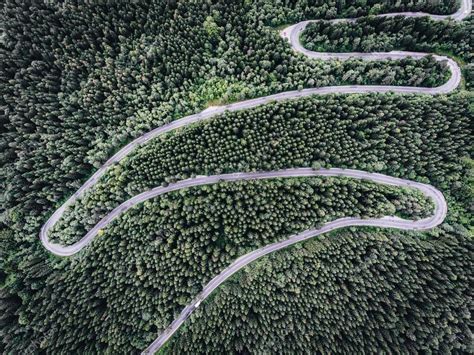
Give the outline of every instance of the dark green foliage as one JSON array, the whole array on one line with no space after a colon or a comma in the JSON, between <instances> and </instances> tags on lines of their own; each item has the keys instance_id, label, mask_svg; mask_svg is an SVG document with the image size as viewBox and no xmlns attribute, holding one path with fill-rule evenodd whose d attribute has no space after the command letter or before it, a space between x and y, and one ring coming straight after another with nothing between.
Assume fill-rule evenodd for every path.
<instances>
[{"instance_id":1,"label":"dark green foliage","mask_svg":"<svg viewBox=\"0 0 474 355\"><path fill-rule=\"evenodd\" d=\"M112 172L107 182L124 181L133 193L150 186L156 186L164 181L174 181L191 175L250 170L268 170L291 167L310 166L317 160L324 166L350 167L416 179L428 179L444 186L457 179L461 168L456 162L469 152L470 129L469 124L473 117L469 105L472 98L465 94L445 96L372 95L316 96L294 101L275 103L244 111L228 113L204 123L175 132L167 139L155 139L129 156L117 169L118 178L114 179Z\"/></svg>"},{"instance_id":2,"label":"dark green foliage","mask_svg":"<svg viewBox=\"0 0 474 355\"><path fill-rule=\"evenodd\" d=\"M175 354L232 353L307 353L316 354L393 353L470 353L472 349L472 334L469 327L472 304L465 301L470 300L474 266L473 261L474 251L471 237L447 226L443 229L423 237L397 233L368 231L339 233L325 236L268 256L247 267L220 289L192 315L186 326L168 343L167 352Z\"/></svg>"},{"instance_id":3,"label":"dark green foliage","mask_svg":"<svg viewBox=\"0 0 474 355\"><path fill-rule=\"evenodd\" d=\"M27 353L139 353L174 317L174 312L210 277L237 253L269 241L288 237L285 224L278 222L279 230L272 231L269 220L250 215L217 224L211 219L214 205L223 216L229 208L225 199L216 192L203 194L195 224L204 223L212 234L185 228L190 219L183 195L166 196L174 204L162 209L155 200L125 215L88 249L69 259L57 258L46 252L38 240L38 233L47 216L117 149L146 130L212 105L299 88L341 84L381 84L438 85L446 76L446 69L430 60L391 62L320 62L295 54L269 25L317 16L329 18L403 9L452 12L453 1L289 1L200 1L118 2L23 1L5 0L0 11L0 244L0 352L8 354ZM320 99L267 107L240 115L226 115L209 124L194 127L150 145L124 164L124 182L110 176L109 186L130 187L112 197L121 199L148 184L167 182L198 171L211 172L302 165L350 165L434 183L447 194L451 208L448 223L460 222L467 226L473 218L466 212L470 197L465 170L459 161L468 151L472 114L467 107L472 97L463 93L447 97L421 98L378 95ZM450 321L419 326L436 340L441 331L458 335L468 321L455 309L460 302L467 304L460 282L453 290L443 277L433 272L423 252L426 243L419 234L408 240L415 245L409 261L411 270L446 297L420 304L410 303L413 312L430 321L430 314L447 311L438 319ZM445 251L445 241L434 238L430 244L435 266L462 279L472 267L456 268L471 258L463 236L457 236L450 246L453 258L435 259ZM391 198L374 187L367 210L339 204L328 210L328 219L345 211L384 214L391 205L385 202L401 200L398 213L417 215L418 200L402 198L398 192ZM272 211L281 218L283 211L292 212L290 231L316 223L317 209L297 214L292 204ZM235 242L230 251L222 242L220 226L245 223L258 231L253 236L229 231ZM208 242L219 252L216 263L210 262L215 256L203 249L198 254L178 237L182 235ZM167 229L175 244L156 243L159 223L176 222ZM105 207L92 199L85 213ZM383 329L387 323L383 318L367 323ZM437 349L428 337L417 337L431 349ZM386 240L387 248L406 236ZM373 334L364 333L367 343L374 344ZM304 315L288 311L288 316L299 320ZM275 204L271 197L254 205ZM358 127L349 122L352 117L361 119ZM204 154L197 159L193 146ZM252 191L253 201L263 198ZM340 188L331 197L344 195ZM208 203L207 198L215 197L215 205ZM198 350L203 336L195 344Z\"/></svg>"},{"instance_id":4,"label":"dark green foliage","mask_svg":"<svg viewBox=\"0 0 474 355\"><path fill-rule=\"evenodd\" d=\"M331 23L322 21L309 24L302 34L301 39L305 47L311 50L326 52L385 52L395 50L403 50L443 54L454 57L463 67L466 79L466 83L469 87L473 83L471 65L464 65L472 62L474 54L474 18L471 17L462 22L444 21L434 21L427 17L419 18L394 17L389 18L366 17L360 19L356 22L349 22Z\"/></svg>"},{"instance_id":5,"label":"dark green foliage","mask_svg":"<svg viewBox=\"0 0 474 355\"><path fill-rule=\"evenodd\" d=\"M469 88L474 84L472 64L474 49L474 17L470 17L461 22L449 21L435 21L427 17L408 18L403 16L386 18L380 17L362 17L356 22L346 22L332 23L325 21L310 23L300 37L305 47L313 51L328 52L384 52L396 50L405 50L432 53L445 54L457 60L462 67L464 73L466 86Z\"/></svg>"},{"instance_id":6,"label":"dark green foliage","mask_svg":"<svg viewBox=\"0 0 474 355\"><path fill-rule=\"evenodd\" d=\"M417 85L437 85L443 81L447 72L434 62L417 62L410 60L392 63L354 61L339 63L313 61L298 55L274 32L259 22L259 8L254 4L242 5L241 1L204 4L200 1L149 4L74 5L68 2L58 7L39 2L29 6L7 1L1 12L4 31L0 45L0 56L4 69L0 74L6 85L2 85L0 103L6 119L0 147L5 168L1 172L5 207L21 205L36 215L49 208L50 204L73 192L82 180L126 141L153 127L203 108L210 103L259 96L270 93L306 87L350 83L385 83ZM219 28L219 38L209 42L204 24L210 15Z\"/></svg>"},{"instance_id":7,"label":"dark green foliage","mask_svg":"<svg viewBox=\"0 0 474 355\"><path fill-rule=\"evenodd\" d=\"M352 18L363 16L370 14L378 14L391 12L412 11L422 11L430 13L443 14L450 14L455 12L459 6L459 0L387 0L383 1L373 0L258 0L256 1L260 14L260 18L268 24L275 26L283 24L294 23L304 20L315 19Z\"/></svg>"},{"instance_id":8,"label":"dark green foliage","mask_svg":"<svg viewBox=\"0 0 474 355\"><path fill-rule=\"evenodd\" d=\"M48 277L45 287L35 293L27 307L20 314L33 328L47 330L49 339L47 347L50 352L71 352L78 348L83 352L100 352L106 349L112 352L128 353L141 351L163 329L171 322L184 305L197 295L204 285L237 257L264 245L287 238L292 234L303 231L339 217L358 216L376 217L401 212L412 204L416 206L410 217L418 217L431 214L432 205L417 193L370 183L338 178L297 178L225 183L174 192L144 203L122 216L99 237L86 252L80 254Z\"/></svg>"},{"instance_id":9,"label":"dark green foliage","mask_svg":"<svg viewBox=\"0 0 474 355\"><path fill-rule=\"evenodd\" d=\"M456 55L467 61L471 61L474 54L474 37L468 34L474 32L474 22L472 18L462 22L434 21L427 17L411 18L401 16L388 18L370 17L364 17L355 22L346 22L332 23L323 21L310 23L302 34L302 40L306 48L317 51L342 52L386 52L394 50L403 50L425 52L448 52Z\"/></svg>"},{"instance_id":10,"label":"dark green foliage","mask_svg":"<svg viewBox=\"0 0 474 355\"><path fill-rule=\"evenodd\" d=\"M270 104L256 109L225 114L210 121L170 134L168 138L159 138L138 149L103 177L101 181L68 211L62 221L56 225L54 239L69 243L81 237L104 216L120 203L141 192L164 183L181 180L194 175L207 175L239 171L272 170L293 167L312 166L315 161L326 167L347 167L378 172L424 181L430 181L443 188L455 187L464 172L458 158L468 155L469 128L470 114L465 94L445 98L424 96L364 95L313 97L291 102Z\"/></svg>"}]
</instances>

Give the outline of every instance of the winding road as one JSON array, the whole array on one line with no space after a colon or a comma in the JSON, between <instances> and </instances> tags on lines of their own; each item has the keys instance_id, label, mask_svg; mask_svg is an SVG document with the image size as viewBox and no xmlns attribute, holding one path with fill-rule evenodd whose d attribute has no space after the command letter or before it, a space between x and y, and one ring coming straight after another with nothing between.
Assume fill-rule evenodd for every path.
<instances>
[{"instance_id":1,"label":"winding road","mask_svg":"<svg viewBox=\"0 0 474 355\"><path fill-rule=\"evenodd\" d=\"M212 184L222 181L229 181L312 176L341 176L358 179L365 179L377 183L417 189L434 201L435 209L431 217L415 221L389 216L377 219L343 218L327 223L319 228L310 230L291 236L286 240L270 244L240 257L209 282L202 291L156 339L143 353L153 353L163 345L208 295L233 274L260 257L293 244L333 230L350 226L370 226L411 230L424 230L432 228L443 222L447 212L447 205L442 193L432 186L408 180L396 178L380 174L348 169L325 169L313 170L309 168L299 168L266 172L236 173L197 177L180 181L164 187L157 187L135 196L118 206L100 221L80 240L72 245L64 246L50 242L48 238L48 232L60 219L68 206L72 205L75 201L98 182L110 166L120 161L139 146L156 137L181 127L209 119L225 112L249 109L275 101L291 100L316 94L320 95L338 93L383 93L388 92L426 94L443 94L455 91L461 81L461 71L457 63L448 57L433 55L436 61L445 61L452 75L445 84L435 88L396 86L361 85L341 86L332 86L285 92L222 106L209 108L203 112L184 117L148 132L129 143L114 155L89 178L62 206L58 208L41 228L40 239L44 247L52 253L59 256L70 256L80 251L92 241L100 230L104 228L118 216L139 203L166 193L189 187ZM323 60L335 59L342 60L353 58L368 60L401 59L408 57L419 58L426 57L427 53L396 51L385 53L319 53L304 49L299 40L300 33L311 21L304 21L287 28L281 32L282 37L288 39L294 50L312 58ZM399 16L413 17L428 16L435 20L445 20L449 18L455 21L460 21L471 14L473 0L461 0L461 7L456 13L448 16L434 15L418 12L395 13L379 15L384 17ZM340 19L332 21L356 21L356 19Z\"/></svg>"}]
</instances>

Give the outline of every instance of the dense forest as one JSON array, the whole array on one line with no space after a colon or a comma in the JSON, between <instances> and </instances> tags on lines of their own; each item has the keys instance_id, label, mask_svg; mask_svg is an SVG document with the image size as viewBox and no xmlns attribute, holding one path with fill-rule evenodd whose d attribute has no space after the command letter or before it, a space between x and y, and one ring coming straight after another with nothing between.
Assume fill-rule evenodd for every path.
<instances>
[{"instance_id":1,"label":"dense forest","mask_svg":"<svg viewBox=\"0 0 474 355\"><path fill-rule=\"evenodd\" d=\"M471 291L469 285L472 281L473 260L465 257L474 253L472 238L445 225L435 232L419 235L374 230L344 231L304 243L268 256L250 265L225 285L191 316L186 327L182 327L162 353L271 353L277 350L282 353L342 354L366 352L371 353L391 353L395 350L401 353L419 353L430 352L446 354L472 352L472 333L469 327L472 308L469 301Z\"/></svg>"},{"instance_id":2,"label":"dense forest","mask_svg":"<svg viewBox=\"0 0 474 355\"><path fill-rule=\"evenodd\" d=\"M474 20L470 18L462 22L436 21L426 17L410 18L399 16L390 18L374 17L363 17L356 22L344 22L332 23L328 21L311 22L302 34L301 39L306 48L317 51L326 52L386 52L394 50L403 50L433 53L439 53L448 52L457 56L466 61L471 61L474 55L474 37L466 34L474 32Z\"/></svg>"},{"instance_id":3,"label":"dense forest","mask_svg":"<svg viewBox=\"0 0 474 355\"><path fill-rule=\"evenodd\" d=\"M351 18L392 12L413 11L422 11L435 14L450 14L455 12L458 8L459 4L459 0L388 0L384 1L372 0L264 0L256 0L260 15L267 25L277 26L283 24L295 23L303 20L316 19Z\"/></svg>"},{"instance_id":4,"label":"dense forest","mask_svg":"<svg viewBox=\"0 0 474 355\"><path fill-rule=\"evenodd\" d=\"M7 118L2 135L2 160L6 165L2 172L3 187L7 208L13 208L19 204L39 213L47 206L75 190L79 183L125 142L156 126L214 104L294 89L335 84L399 84L436 86L449 74L431 59L421 61L377 62L350 61L341 63L312 61L294 54L290 47L259 19L260 11L251 4L242 7L240 2L205 4L194 2L158 3L152 6L144 4L76 6L69 3L65 8L37 4L33 6L6 1L2 13L4 28L0 50L3 66L2 81L9 83L1 87L2 104Z\"/></svg>"},{"instance_id":5,"label":"dense forest","mask_svg":"<svg viewBox=\"0 0 474 355\"><path fill-rule=\"evenodd\" d=\"M301 35L301 40L305 47L313 51L328 52L386 52L396 50L403 50L432 53L446 54L454 58L460 63L469 86L474 84L474 67L473 63L474 53L474 19L471 17L462 22L446 21L435 21L427 17L410 18L399 16L390 18L370 17L363 17L356 22L346 22L332 23L327 21L313 22L308 25Z\"/></svg>"},{"instance_id":6,"label":"dense forest","mask_svg":"<svg viewBox=\"0 0 474 355\"><path fill-rule=\"evenodd\" d=\"M37 291L22 314L33 329L46 329L47 345L50 352L101 352L107 349L112 352L137 353L145 348L175 317L182 307L192 299L211 278L238 256L274 241L285 239L290 235L339 217L352 216L379 217L392 214L416 218L431 214L432 204L415 191L409 193L397 188L357 182L349 179L301 178L263 181L228 183L182 190L148 201L122 216L95 241L89 251L61 266L60 272L48 274L45 285ZM32 271L40 272L45 265L37 260L28 265Z\"/></svg>"},{"instance_id":7,"label":"dense forest","mask_svg":"<svg viewBox=\"0 0 474 355\"><path fill-rule=\"evenodd\" d=\"M56 258L45 250L37 237L42 224L104 161L127 142L150 129L210 106L290 90L339 84L369 84L437 86L449 76L445 66L429 57L423 60L381 61L316 61L295 53L277 33L280 26L306 19L362 16L392 11L455 12L456 0L347 0L165 1L87 4L70 1L42 2L7 0L2 2L0 16L0 243L0 353L139 353L167 326L202 285L238 255L323 222L347 215L378 216L393 214L416 219L431 213L432 205L415 192L345 179L292 179L225 184L185 190L148 201L121 216L86 249L71 258ZM199 174L277 169L287 167L352 167L427 182L444 191L450 210L444 225L428 233L400 232L364 228L337 232L268 256L243 270L205 302L204 308L194 313L164 352L181 353L223 352L356 352L387 351L468 352L472 335L469 331L469 286L473 279L472 216L473 180L472 143L473 93L463 90L438 97L383 94L312 97L223 115L151 141L116 166L66 214L51 237L67 244L76 239L116 204L144 189ZM472 68L472 20L454 25L419 19L412 22L391 18L383 29L371 16L353 26L337 28L346 42L332 41L327 24L312 28L306 44L324 50L346 50L347 46L368 45L372 35L384 35L385 50L411 48L454 54ZM404 25L409 44L395 34L394 28ZM354 34L361 22L371 31L366 37ZM430 38L421 37L418 26L431 26Z\"/></svg>"},{"instance_id":8,"label":"dense forest","mask_svg":"<svg viewBox=\"0 0 474 355\"><path fill-rule=\"evenodd\" d=\"M433 182L456 193L461 199L465 199L465 191L457 186L468 172L457 160L468 155L470 111L466 94L460 94L440 101L440 97L387 95L316 96L288 102L270 104L250 110L226 113L207 122L170 133L169 137L160 137L139 148L111 170L80 200L69 208L64 217L56 226L51 238L67 243L78 240L103 217L115 207L129 198L150 188L196 175L208 175L240 171L271 170L294 167L342 167L373 171L406 178Z\"/></svg>"}]
</instances>

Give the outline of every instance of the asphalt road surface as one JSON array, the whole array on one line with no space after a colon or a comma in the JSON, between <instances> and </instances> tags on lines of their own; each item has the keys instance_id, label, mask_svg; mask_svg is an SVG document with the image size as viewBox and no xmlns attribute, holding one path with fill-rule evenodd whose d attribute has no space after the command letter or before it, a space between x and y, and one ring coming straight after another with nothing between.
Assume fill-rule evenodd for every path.
<instances>
[{"instance_id":1,"label":"asphalt road surface","mask_svg":"<svg viewBox=\"0 0 474 355\"><path fill-rule=\"evenodd\" d=\"M220 285L232 275L253 261L263 256L291 245L324 233L337 229L352 226L369 226L402 229L407 230L426 230L434 227L443 222L447 212L447 205L442 193L432 186L408 180L391 177L386 175L349 169L325 169L313 170L309 168L297 168L270 172L240 173L202 177L182 181L175 184L180 186L169 186L172 191L185 187L195 186L223 181L230 181L256 179L282 178L308 176L343 176L358 179L370 180L377 183L417 189L434 202L435 210L431 217L414 221L391 216L375 219L365 219L349 217L335 220L315 229L308 230L291 236L283 241L273 243L244 255L237 259L209 282L195 299L183 309L181 313L143 353L152 353L158 350L173 334L197 307L207 297ZM145 200L164 193L164 188L158 188L137 196L143 196L138 199Z\"/></svg>"},{"instance_id":2,"label":"asphalt road surface","mask_svg":"<svg viewBox=\"0 0 474 355\"><path fill-rule=\"evenodd\" d=\"M207 284L202 291L156 339L143 353L153 353L163 345L208 295L233 274L251 262L265 255L293 244L333 230L350 226L371 226L411 230L424 230L432 228L442 223L446 215L447 205L442 193L430 185L383 175L348 169L324 169L314 170L307 168L300 168L266 172L238 173L198 177L177 182L166 187L157 187L137 195L121 204L100 221L78 242L69 246L64 246L50 242L48 238L48 232L59 220L68 206L72 204L98 181L110 166L120 161L136 148L153 138L181 127L209 119L225 112L249 109L275 101L285 101L313 95L320 95L338 93L382 93L389 92L437 95L452 92L459 86L461 79L461 71L457 63L448 57L434 55L435 60L445 61L452 75L445 84L434 88L398 86L363 85L333 86L290 91L235 103L224 106L213 107L199 113L184 117L148 132L128 144L115 154L102 166L58 209L54 213L42 227L40 233L40 240L46 249L57 256L70 256L80 251L92 241L100 230L104 228L118 216L139 203L168 192L190 187L217 183L221 181L229 181L310 176L343 176L358 179L365 179L373 182L417 189L434 201L436 207L433 216L415 221L389 216L376 219L342 218L325 224L319 228L310 230L291 236L286 240L270 244L240 257ZM294 50L312 58L323 60L346 60L350 58L369 60L401 59L406 57L421 58L429 54L414 52L394 51L386 53L321 53L309 51L301 46L298 36L310 21L303 21L282 31L281 35L289 40ZM461 7L456 13L449 16L434 15L414 12L396 13L378 15L383 17L400 16L413 17L428 16L435 20L445 20L449 18L455 21L460 21L471 14L473 0L461 0ZM342 19L333 21L356 21L356 19Z\"/></svg>"}]
</instances>

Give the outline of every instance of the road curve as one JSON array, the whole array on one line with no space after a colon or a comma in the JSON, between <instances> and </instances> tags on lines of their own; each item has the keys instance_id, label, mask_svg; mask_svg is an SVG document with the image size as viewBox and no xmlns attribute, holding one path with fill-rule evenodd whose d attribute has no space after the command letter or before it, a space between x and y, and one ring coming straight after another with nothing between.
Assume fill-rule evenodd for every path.
<instances>
[{"instance_id":1,"label":"road curve","mask_svg":"<svg viewBox=\"0 0 474 355\"><path fill-rule=\"evenodd\" d=\"M321 21L321 20L308 20L297 23L284 29L279 33L282 37L288 40L295 51L303 54L308 57L323 60L347 60L352 58L370 61L379 60L398 60L410 57L416 59L420 59L430 55L438 62L445 62L451 74L450 79L444 84L440 86L432 88L400 86L367 86L363 85L349 86L353 88L364 88L374 89L375 92L387 92L427 94L445 94L454 91L459 85L461 81L461 70L458 64L452 59L446 56L418 52L406 51L375 52L367 53L360 52L340 53L319 52L311 51L303 47L300 41L300 35L304 30L308 24ZM472 0L461 0L461 6L457 12L451 15L432 15L421 12L413 12L381 14L375 17L393 17L397 16L412 17L419 17L428 16L434 20L444 20L451 19L455 21L460 21L469 16L472 10ZM324 20L325 21L334 23L345 22L356 22L358 18L352 18L348 19L344 19Z\"/></svg>"},{"instance_id":2,"label":"road curve","mask_svg":"<svg viewBox=\"0 0 474 355\"><path fill-rule=\"evenodd\" d=\"M120 161L136 148L151 139L179 128L212 118L227 111L233 112L252 108L276 101L286 101L314 95L321 95L337 93L383 93L388 92L426 94L445 94L456 90L461 80L461 71L456 62L447 57L434 55L436 61L445 61L451 73L450 79L444 84L436 88L396 86L364 85L332 86L285 92L222 106L210 108L199 113L187 116L162 126L144 134L125 146L102 165L62 206L58 208L41 228L40 239L44 247L52 253L59 256L70 256L80 251L92 241L100 229L104 228L119 215L139 203L168 192L194 186L212 184L222 181L229 181L310 176L342 176L359 179L366 179L377 183L416 188L435 202L434 216L416 221L407 220L391 216L376 219L342 218L325 224L320 228L310 230L294 235L283 241L273 243L240 257L207 284L203 290L143 353L151 353L159 349L172 335L200 303L204 299L223 282L233 274L251 262L265 255L293 244L336 229L351 226L371 226L413 230L423 230L435 227L443 221L447 212L446 202L441 192L429 185L379 174L347 169L324 169L314 170L307 168L299 168L267 172L237 173L198 177L177 182L166 187L157 187L135 196L121 204L106 216L78 242L69 246L64 246L50 242L48 238L48 232L59 220L68 206L72 204L89 189L95 185L108 169L112 165ZM321 53L309 51L302 47L298 36L310 21L303 21L282 31L282 36L288 39L294 50L312 58L327 60L331 59L344 60L351 58L367 60L400 59L408 57L421 58L429 54L424 53L396 51L385 53ZM471 14L473 0L461 0L461 7L457 12L449 16L433 15L420 12L395 13L379 15L384 17L401 16L413 17L428 16L435 20L444 20L450 18L458 22ZM332 20L335 21L354 21L357 19Z\"/></svg>"},{"instance_id":3,"label":"road curve","mask_svg":"<svg viewBox=\"0 0 474 355\"><path fill-rule=\"evenodd\" d=\"M139 146L154 138L179 128L185 127L197 122L208 120L227 111L232 112L254 108L272 102L286 101L314 95L362 93L384 93L389 92L427 94L445 94L453 91L458 87L461 80L461 71L457 63L447 57L435 56L438 60L446 60L452 76L445 84L435 88L397 86L365 85L333 86L306 89L294 91L289 91L221 106L216 106L205 110L199 113L187 116L154 129L137 138L125 146L105 162L67 201L55 211L42 227L40 233L40 238L45 248L56 255L69 256L83 248L79 245L87 245L82 240L78 242L76 248L63 246L49 242L48 237L48 232L59 220L68 206L73 204L87 190L94 186L105 173L111 165L119 162ZM411 56L418 58L425 57L426 53L407 52L373 53L321 53L309 51L303 48L299 41L299 34L310 21L304 21L282 31L282 36L287 37L294 49L310 57L321 59L335 59L344 60L353 57L370 60L393 58L401 59ZM462 0L462 6L452 17L458 22L470 14L472 7L472 0ZM427 15L423 13L404 13L408 16L416 17ZM428 15L437 20L445 19L451 16ZM403 15L403 13L387 14L378 16L386 16ZM352 21L356 19L348 19Z\"/></svg>"},{"instance_id":4,"label":"road curve","mask_svg":"<svg viewBox=\"0 0 474 355\"><path fill-rule=\"evenodd\" d=\"M430 224L419 225L420 220L416 222L396 219L397 223L393 227L405 229L424 229L431 228L439 223L444 219L447 208L442 193L431 186L404 179L396 178L381 174L372 173L356 170L335 168L314 170L310 168L294 168L282 170L263 172L234 173L205 176L199 176L195 178L191 178L172 183L165 187L159 186L139 194L129 199L122 203L99 221L93 228L89 230L81 240L69 246L64 246L52 243L48 239L46 233L42 234L41 239L44 246L53 253L60 256L69 256L78 252L90 243L96 237L100 230L104 229L115 219L120 215L137 205L152 198L171 192L191 187L213 184L220 182L227 181L251 180L277 178L304 177L318 176L335 177L345 177L369 180L376 183L411 187L420 190L428 197L432 198L436 206L435 212L434 216L429 219ZM372 225L370 220L364 220L367 225ZM433 226L433 221L438 222ZM387 227L392 227L391 225L384 225ZM384 219L385 223L390 220Z\"/></svg>"},{"instance_id":5,"label":"road curve","mask_svg":"<svg viewBox=\"0 0 474 355\"><path fill-rule=\"evenodd\" d=\"M372 173L350 169L338 169L340 168L314 170L310 168L297 168L268 172L238 173L201 177L181 181L166 188L160 187L141 194L133 198L121 205L117 209L123 208L123 212L133 206L139 201L143 201L165 193L186 187L217 183L221 181L229 181L257 179L283 178L309 176L340 176L367 180L381 184L412 188L420 191L434 202L435 208L433 216L415 221L391 216L375 219L364 219L352 217L341 218L325 224L320 227L302 232L291 236L287 239L267 245L242 256L237 259L209 282L192 302L185 307L180 314L160 335L143 353L152 353L158 350L174 333L199 305L201 301L208 297L214 290L232 275L248 264L265 255L324 233L337 229L352 226L368 226L401 229L406 230L426 230L434 227L443 222L447 212L447 205L442 193L433 186L429 185L376 173Z\"/></svg>"}]
</instances>

